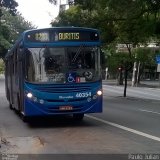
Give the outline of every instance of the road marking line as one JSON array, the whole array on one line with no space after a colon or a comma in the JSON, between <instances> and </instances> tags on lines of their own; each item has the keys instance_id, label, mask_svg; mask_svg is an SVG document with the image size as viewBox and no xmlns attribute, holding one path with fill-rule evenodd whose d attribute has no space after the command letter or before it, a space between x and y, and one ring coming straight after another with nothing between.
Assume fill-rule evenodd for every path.
<instances>
[{"instance_id":1,"label":"road marking line","mask_svg":"<svg viewBox=\"0 0 160 160\"><path fill-rule=\"evenodd\" d=\"M157 114L160 114L159 112L156 112L147 110L139 109L140 111L145 112Z\"/></svg>"},{"instance_id":2,"label":"road marking line","mask_svg":"<svg viewBox=\"0 0 160 160\"><path fill-rule=\"evenodd\" d=\"M124 130L127 131L134 133L138 135L140 135L147 138L157 141L159 141L160 143L160 137L158 137L151 135L145 133L140 131L129 128L118 124L107 121L96 117L90 115L86 115L86 117L93 119L106 124L119 128Z\"/></svg>"}]
</instances>

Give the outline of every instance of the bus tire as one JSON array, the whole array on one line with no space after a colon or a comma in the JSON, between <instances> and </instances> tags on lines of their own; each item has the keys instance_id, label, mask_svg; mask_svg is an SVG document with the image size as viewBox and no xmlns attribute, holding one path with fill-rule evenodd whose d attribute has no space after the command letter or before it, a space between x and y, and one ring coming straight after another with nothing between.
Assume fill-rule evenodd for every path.
<instances>
[{"instance_id":1,"label":"bus tire","mask_svg":"<svg viewBox=\"0 0 160 160\"><path fill-rule=\"evenodd\" d=\"M77 121L82 121L84 117L84 114L82 113L78 113L80 114L73 114L73 119Z\"/></svg>"},{"instance_id":2,"label":"bus tire","mask_svg":"<svg viewBox=\"0 0 160 160\"><path fill-rule=\"evenodd\" d=\"M21 118L24 123L25 121L25 123L29 121L29 118L21 113L20 115L20 119Z\"/></svg>"},{"instance_id":3,"label":"bus tire","mask_svg":"<svg viewBox=\"0 0 160 160\"><path fill-rule=\"evenodd\" d=\"M14 109L11 103L9 105L10 110L14 110Z\"/></svg>"}]
</instances>

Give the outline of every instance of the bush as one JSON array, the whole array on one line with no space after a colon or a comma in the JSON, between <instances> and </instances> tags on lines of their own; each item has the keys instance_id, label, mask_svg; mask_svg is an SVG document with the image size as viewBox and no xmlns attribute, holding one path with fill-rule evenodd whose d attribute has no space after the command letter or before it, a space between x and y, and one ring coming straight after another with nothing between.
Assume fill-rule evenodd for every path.
<instances>
[{"instance_id":1,"label":"bush","mask_svg":"<svg viewBox=\"0 0 160 160\"><path fill-rule=\"evenodd\" d=\"M4 72L4 62L1 58L0 60L0 74L3 74Z\"/></svg>"}]
</instances>

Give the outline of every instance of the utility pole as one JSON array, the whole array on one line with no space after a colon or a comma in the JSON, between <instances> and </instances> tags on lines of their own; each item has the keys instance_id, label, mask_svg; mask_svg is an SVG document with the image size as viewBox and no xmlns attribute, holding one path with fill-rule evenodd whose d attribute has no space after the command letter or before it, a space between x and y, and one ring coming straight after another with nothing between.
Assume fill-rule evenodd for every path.
<instances>
[{"instance_id":1,"label":"utility pole","mask_svg":"<svg viewBox=\"0 0 160 160\"><path fill-rule=\"evenodd\" d=\"M160 55L158 55L156 56L157 66L157 71L159 74L159 88L160 86Z\"/></svg>"},{"instance_id":2,"label":"utility pole","mask_svg":"<svg viewBox=\"0 0 160 160\"><path fill-rule=\"evenodd\" d=\"M132 85L130 86L134 87L135 86L136 78L137 65L137 62L134 62L133 72L132 77Z\"/></svg>"},{"instance_id":3,"label":"utility pole","mask_svg":"<svg viewBox=\"0 0 160 160\"><path fill-rule=\"evenodd\" d=\"M157 71L159 74L159 88L160 86L160 64L158 64L157 67Z\"/></svg>"}]
</instances>

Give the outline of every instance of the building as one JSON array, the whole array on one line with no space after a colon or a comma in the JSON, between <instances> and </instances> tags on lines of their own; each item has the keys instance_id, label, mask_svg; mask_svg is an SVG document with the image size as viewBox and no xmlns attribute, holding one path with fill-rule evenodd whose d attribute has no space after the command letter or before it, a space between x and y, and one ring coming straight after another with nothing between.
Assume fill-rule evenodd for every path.
<instances>
[{"instance_id":1,"label":"building","mask_svg":"<svg viewBox=\"0 0 160 160\"><path fill-rule=\"evenodd\" d=\"M60 3L59 8L60 6L59 11L62 12L60 11L64 11L68 9L69 9L70 6L74 5L74 0L60 0Z\"/></svg>"}]
</instances>

